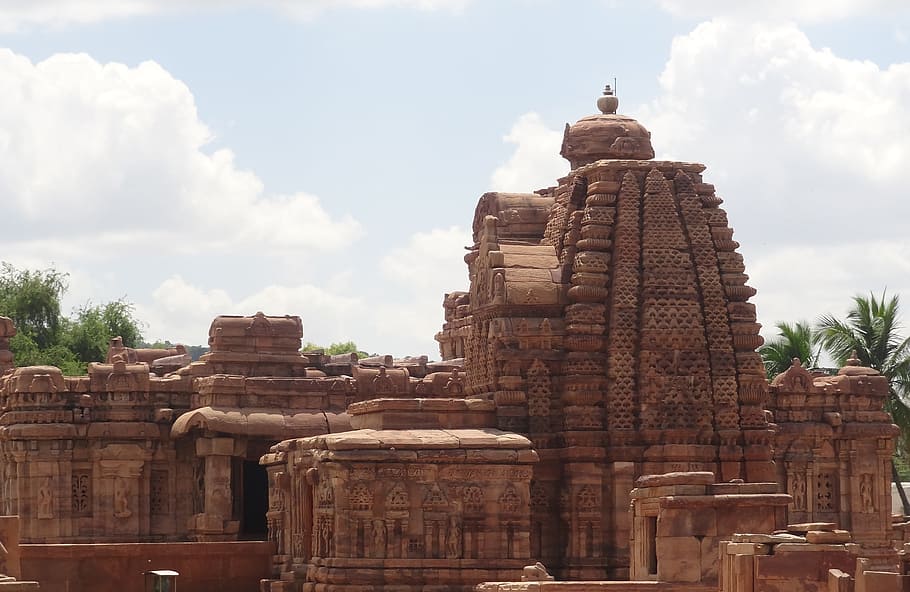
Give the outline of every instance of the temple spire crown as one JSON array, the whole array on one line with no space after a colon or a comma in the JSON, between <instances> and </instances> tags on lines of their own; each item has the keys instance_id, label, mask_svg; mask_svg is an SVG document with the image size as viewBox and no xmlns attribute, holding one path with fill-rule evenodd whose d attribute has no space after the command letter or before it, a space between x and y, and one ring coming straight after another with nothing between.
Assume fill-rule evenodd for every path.
<instances>
[{"instance_id":1,"label":"temple spire crown","mask_svg":"<svg viewBox=\"0 0 910 592\"><path fill-rule=\"evenodd\" d=\"M616 114L617 112L619 101L615 95L611 85L607 84L603 92L602 96L598 97L596 104L601 113L606 115L609 114Z\"/></svg>"}]
</instances>

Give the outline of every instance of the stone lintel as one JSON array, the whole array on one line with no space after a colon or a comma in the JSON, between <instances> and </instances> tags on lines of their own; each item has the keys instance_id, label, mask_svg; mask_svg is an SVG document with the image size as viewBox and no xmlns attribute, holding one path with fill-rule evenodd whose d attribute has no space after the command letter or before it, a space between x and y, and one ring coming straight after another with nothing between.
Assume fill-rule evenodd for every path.
<instances>
[{"instance_id":1,"label":"stone lintel","mask_svg":"<svg viewBox=\"0 0 910 592\"><path fill-rule=\"evenodd\" d=\"M728 506L755 507L776 506L786 506L792 503L792 497L788 494L724 494L722 495L688 496L670 496L659 499L661 508L704 508Z\"/></svg>"},{"instance_id":2,"label":"stone lintel","mask_svg":"<svg viewBox=\"0 0 910 592\"><path fill-rule=\"evenodd\" d=\"M644 475L638 478L635 483L636 487L640 488L673 485L711 485L715 483L715 477L713 472L707 471L700 471L696 472L673 472L656 475Z\"/></svg>"}]
</instances>

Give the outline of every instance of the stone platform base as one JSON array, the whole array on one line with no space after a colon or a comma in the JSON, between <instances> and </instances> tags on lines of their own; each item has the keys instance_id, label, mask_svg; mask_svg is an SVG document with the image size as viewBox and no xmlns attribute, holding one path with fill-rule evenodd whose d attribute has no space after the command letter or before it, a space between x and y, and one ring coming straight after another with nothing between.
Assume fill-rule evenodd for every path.
<instances>
[{"instance_id":1,"label":"stone platform base","mask_svg":"<svg viewBox=\"0 0 910 592\"><path fill-rule=\"evenodd\" d=\"M138 592L144 589L144 571L152 569L172 569L178 572L178 590L189 590L193 592L253 592L258 589L259 581L272 573L271 558L274 552L274 545L268 542L251 541L247 542L72 544L20 545L22 577L39 581L42 590L49 592Z\"/></svg>"},{"instance_id":2,"label":"stone platform base","mask_svg":"<svg viewBox=\"0 0 910 592\"><path fill-rule=\"evenodd\" d=\"M717 592L717 586L709 586L691 583L673 583L650 581L577 581L573 582L551 581L529 582L486 582L475 587L476 592Z\"/></svg>"},{"instance_id":3,"label":"stone platform base","mask_svg":"<svg viewBox=\"0 0 910 592\"><path fill-rule=\"evenodd\" d=\"M33 581L0 580L0 591L5 592L13 592L36 591L40 589L39 582Z\"/></svg>"},{"instance_id":4,"label":"stone platform base","mask_svg":"<svg viewBox=\"0 0 910 592\"><path fill-rule=\"evenodd\" d=\"M499 560L494 562L486 560L406 559L331 559L324 565L310 565L306 567L306 577L294 579L291 574L284 574L281 580L262 581L260 591L273 592L432 592L436 590L448 592L472 592L479 582L490 581L520 580L526 559Z\"/></svg>"}]
</instances>

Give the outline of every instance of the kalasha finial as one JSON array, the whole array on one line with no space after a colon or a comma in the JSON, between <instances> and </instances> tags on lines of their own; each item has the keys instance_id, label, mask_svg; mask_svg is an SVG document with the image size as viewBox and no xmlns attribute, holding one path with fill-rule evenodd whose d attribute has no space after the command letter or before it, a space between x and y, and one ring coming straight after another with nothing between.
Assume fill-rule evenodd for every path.
<instances>
[{"instance_id":1,"label":"kalasha finial","mask_svg":"<svg viewBox=\"0 0 910 592\"><path fill-rule=\"evenodd\" d=\"M618 99L615 95L611 85L607 84L603 92L603 95L597 99L597 108L604 114L614 114L617 112L618 104Z\"/></svg>"}]
</instances>

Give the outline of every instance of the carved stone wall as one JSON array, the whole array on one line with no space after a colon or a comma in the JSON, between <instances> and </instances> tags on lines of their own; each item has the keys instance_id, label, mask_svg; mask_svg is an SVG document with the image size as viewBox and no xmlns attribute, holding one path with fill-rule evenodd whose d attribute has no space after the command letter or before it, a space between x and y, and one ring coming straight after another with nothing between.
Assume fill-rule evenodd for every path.
<instances>
[{"instance_id":1,"label":"carved stone wall","mask_svg":"<svg viewBox=\"0 0 910 592\"><path fill-rule=\"evenodd\" d=\"M834 376L813 376L794 359L793 366L772 381L770 408L779 427L774 449L778 481L786 486L793 499L789 509L790 522L830 522L852 532L854 541L864 547L863 552L879 568L896 568L896 555L892 547L891 522L891 461L897 429L882 407L889 390L888 380L873 369L862 367L853 359Z\"/></svg>"},{"instance_id":2,"label":"carved stone wall","mask_svg":"<svg viewBox=\"0 0 910 592\"><path fill-rule=\"evenodd\" d=\"M112 364L90 364L88 377L64 378L56 367L20 367L0 380L0 470L3 476L4 512L20 514L22 542L37 543L179 540L186 517L176 504L168 502L164 511L161 500L179 499L175 444L168 438L168 420L187 396L173 396L179 390L189 390L189 379L175 378L150 382L147 364L130 365L119 359Z\"/></svg>"},{"instance_id":3,"label":"carved stone wall","mask_svg":"<svg viewBox=\"0 0 910 592\"><path fill-rule=\"evenodd\" d=\"M509 236L510 225L497 218L490 204L495 194L484 195L475 215L475 248L466 256L471 282L468 312L471 334L464 348L468 393L496 400L498 427L528 435L543 458L534 473L541 503L560 509L545 527L558 538L558 553L542 540L531 543L559 576L574 579L622 577L628 574L629 496L634 479L644 474L678 471L712 471L723 480L774 481L771 457L772 431L763 412L768 386L756 348L762 343L742 260L714 188L702 181L703 164L646 160L596 160L574 170L552 191L553 205L539 235ZM579 499L592 500L600 517L589 520Z\"/></svg>"},{"instance_id":4,"label":"carved stone wall","mask_svg":"<svg viewBox=\"0 0 910 592\"><path fill-rule=\"evenodd\" d=\"M484 579L516 579L532 557L530 545L531 514L530 465L538 460L527 439L491 428L477 429L466 426L495 422L492 402L457 399L384 399L351 406L355 426L371 426L349 432L283 442L262 459L270 474L270 538L277 545L276 578L272 589L313 589L330 584L334 589L423 590L428 584L451 590L467 590ZM413 429L395 430L403 418L409 418Z\"/></svg>"}]
</instances>

